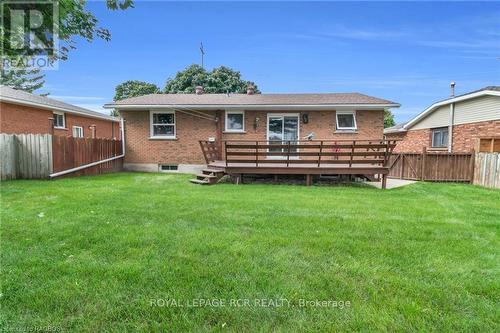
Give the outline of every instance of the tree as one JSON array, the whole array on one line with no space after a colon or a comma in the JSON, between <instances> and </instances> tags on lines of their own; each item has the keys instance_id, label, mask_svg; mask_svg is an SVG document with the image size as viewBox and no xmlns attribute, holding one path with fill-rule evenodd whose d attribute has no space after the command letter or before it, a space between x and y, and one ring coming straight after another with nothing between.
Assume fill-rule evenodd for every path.
<instances>
[{"instance_id":1,"label":"tree","mask_svg":"<svg viewBox=\"0 0 500 333\"><path fill-rule=\"evenodd\" d=\"M195 93L195 87L199 85L203 85L206 90L205 84L209 75L207 71L199 65L194 64L181 71L177 72L175 78L169 78L166 83L166 86L164 90L165 93Z\"/></svg>"},{"instance_id":2,"label":"tree","mask_svg":"<svg viewBox=\"0 0 500 333\"><path fill-rule=\"evenodd\" d=\"M394 126L395 124L394 116L390 110L385 110L384 113L384 128L386 128Z\"/></svg>"},{"instance_id":3,"label":"tree","mask_svg":"<svg viewBox=\"0 0 500 333\"><path fill-rule=\"evenodd\" d=\"M134 80L130 80L120 84L116 86L115 91L114 101L120 100L122 99L140 96L150 94L161 93L160 89L157 85L150 83L142 81ZM119 114L116 110L112 110L110 113L111 116L119 116Z\"/></svg>"},{"instance_id":4,"label":"tree","mask_svg":"<svg viewBox=\"0 0 500 333\"><path fill-rule=\"evenodd\" d=\"M241 80L241 73L228 67L222 66L215 68L209 72L200 66L195 64L194 64L181 71L179 71L174 78L169 78L166 83L165 93L195 93L195 87L199 85L203 86L205 93L246 93L247 86L252 84L255 88L255 93L260 93L260 92L254 82L250 81Z\"/></svg>"},{"instance_id":5,"label":"tree","mask_svg":"<svg viewBox=\"0 0 500 333\"><path fill-rule=\"evenodd\" d=\"M150 94L160 93L160 88L154 84L136 80L130 80L116 86L115 91L114 101L120 100L122 99L140 96Z\"/></svg>"},{"instance_id":6,"label":"tree","mask_svg":"<svg viewBox=\"0 0 500 333\"><path fill-rule=\"evenodd\" d=\"M36 68L32 69L29 68L13 70L6 70L0 65L1 83L4 85L12 87L16 89L23 90L31 93L36 90L42 87L45 82L44 75L40 73L40 69Z\"/></svg>"},{"instance_id":7,"label":"tree","mask_svg":"<svg viewBox=\"0 0 500 333\"><path fill-rule=\"evenodd\" d=\"M50 60L67 60L70 50L76 49L76 44L75 39L82 38L91 43L96 38L100 38L108 41L112 38L109 30L98 26L98 20L95 15L85 8L87 1L85 0L76 1L72 0L59 0L59 13L57 21L59 48L49 55ZM43 79L44 75L34 68L29 68L17 70L4 68L2 62L0 69L2 77L2 84L9 85L17 89L23 89L27 87L24 84L14 85L20 82L30 82L34 75L39 77L38 84L29 86L29 89L36 87L32 91L42 87L44 82ZM12 59L17 63L24 58L31 59L27 49L23 48L18 48L8 42L4 43L3 36L9 36L16 31L11 31L12 24L2 24L0 27L0 32L2 48L2 54ZM133 0L106 0L107 8L111 10L126 9L133 6ZM41 44L49 45L53 35L50 33L45 33L37 36ZM52 17L52 10L49 6L42 8L35 8L42 13L43 17ZM4 6L2 22L10 21L10 11L8 6Z\"/></svg>"}]
</instances>

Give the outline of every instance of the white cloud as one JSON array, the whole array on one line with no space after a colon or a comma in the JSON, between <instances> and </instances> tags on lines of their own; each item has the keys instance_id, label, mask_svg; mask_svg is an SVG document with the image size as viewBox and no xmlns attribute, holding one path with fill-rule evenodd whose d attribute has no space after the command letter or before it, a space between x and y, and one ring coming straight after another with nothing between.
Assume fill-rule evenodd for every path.
<instances>
[{"instance_id":1,"label":"white cloud","mask_svg":"<svg viewBox=\"0 0 500 333\"><path fill-rule=\"evenodd\" d=\"M336 39L339 43L338 39L367 40L379 41L386 40L392 40L406 37L410 34L406 32L393 30L382 30L375 28L365 28L367 29L352 28L341 25L336 25L331 27L325 27L321 29L316 28L315 30L307 32L298 32L296 33L292 32L281 34L279 36L291 38L317 40L327 40Z\"/></svg>"},{"instance_id":2,"label":"white cloud","mask_svg":"<svg viewBox=\"0 0 500 333\"><path fill-rule=\"evenodd\" d=\"M470 49L500 49L500 42L499 38L494 40L489 40L467 41L458 41L436 40L427 40L416 42L420 45L438 48L454 48L463 49L461 48Z\"/></svg>"},{"instance_id":3,"label":"white cloud","mask_svg":"<svg viewBox=\"0 0 500 333\"><path fill-rule=\"evenodd\" d=\"M328 37L337 37L349 39L374 40L389 40L396 39L407 36L408 34L404 32L400 31L383 30L371 29L357 29L349 28L341 26L337 26L329 31L324 31L318 34Z\"/></svg>"}]
</instances>

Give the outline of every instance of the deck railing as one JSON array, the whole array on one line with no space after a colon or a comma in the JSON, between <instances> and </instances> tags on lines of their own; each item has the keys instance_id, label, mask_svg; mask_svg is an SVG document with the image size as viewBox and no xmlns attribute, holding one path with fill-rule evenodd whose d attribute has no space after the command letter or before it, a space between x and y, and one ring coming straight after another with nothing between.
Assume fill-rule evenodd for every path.
<instances>
[{"instance_id":1,"label":"deck railing","mask_svg":"<svg viewBox=\"0 0 500 333\"><path fill-rule=\"evenodd\" d=\"M233 140L229 141L223 141L224 161L226 165L237 163L238 164L253 164L257 166L270 163L277 164L283 164L287 166L298 164L310 164L318 166L330 164L343 164L351 166L358 164L367 164L381 166L387 166L389 158L396 144L395 140L308 140L286 141L264 141ZM213 153L217 148L206 148L210 145L205 141L200 142L207 163L214 160ZM212 147L217 147L214 143Z\"/></svg>"},{"instance_id":2,"label":"deck railing","mask_svg":"<svg viewBox=\"0 0 500 333\"><path fill-rule=\"evenodd\" d=\"M221 160L222 158L220 151L216 142L214 141L210 141L200 140L199 143L205 160L207 164L208 164L217 160Z\"/></svg>"}]
</instances>

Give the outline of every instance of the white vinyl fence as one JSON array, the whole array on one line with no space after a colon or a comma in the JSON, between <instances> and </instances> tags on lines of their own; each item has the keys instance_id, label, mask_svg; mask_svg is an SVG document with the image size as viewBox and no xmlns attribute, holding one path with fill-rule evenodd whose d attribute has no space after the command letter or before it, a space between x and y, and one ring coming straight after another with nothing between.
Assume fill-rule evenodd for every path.
<instances>
[{"instance_id":1,"label":"white vinyl fence","mask_svg":"<svg viewBox=\"0 0 500 333\"><path fill-rule=\"evenodd\" d=\"M478 185L494 188L500 188L500 153L476 153L475 159L474 174L474 179L473 184Z\"/></svg>"},{"instance_id":2,"label":"white vinyl fence","mask_svg":"<svg viewBox=\"0 0 500 333\"><path fill-rule=\"evenodd\" d=\"M39 179L48 178L52 171L52 136L49 134L0 134L0 176L1 180L18 179Z\"/></svg>"}]
</instances>

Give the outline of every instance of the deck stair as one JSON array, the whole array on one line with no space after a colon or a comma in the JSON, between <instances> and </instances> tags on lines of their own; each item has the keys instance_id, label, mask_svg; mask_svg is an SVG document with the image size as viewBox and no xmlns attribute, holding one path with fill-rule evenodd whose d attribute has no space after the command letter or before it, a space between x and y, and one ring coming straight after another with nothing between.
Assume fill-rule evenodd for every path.
<instances>
[{"instance_id":1,"label":"deck stair","mask_svg":"<svg viewBox=\"0 0 500 333\"><path fill-rule=\"evenodd\" d=\"M190 180L191 183L202 185L212 185L217 183L225 174L226 173L222 170L216 169L209 168L211 169L203 169L201 174L196 174L196 178Z\"/></svg>"}]
</instances>

